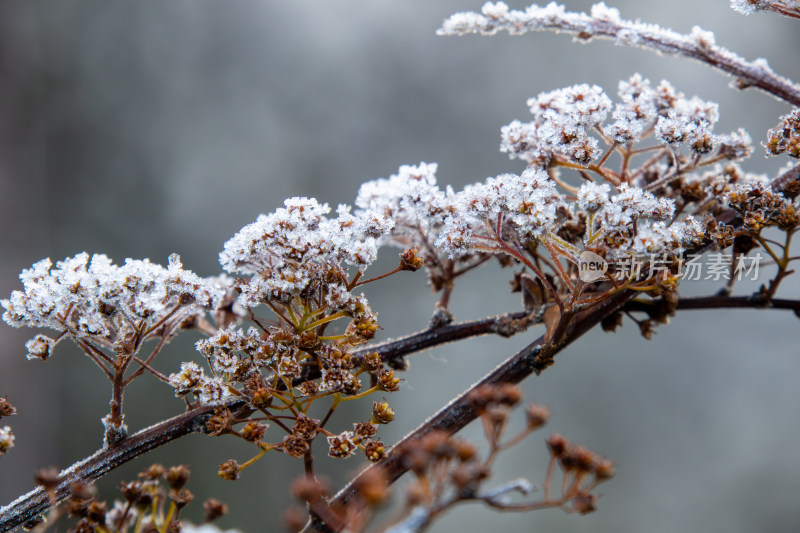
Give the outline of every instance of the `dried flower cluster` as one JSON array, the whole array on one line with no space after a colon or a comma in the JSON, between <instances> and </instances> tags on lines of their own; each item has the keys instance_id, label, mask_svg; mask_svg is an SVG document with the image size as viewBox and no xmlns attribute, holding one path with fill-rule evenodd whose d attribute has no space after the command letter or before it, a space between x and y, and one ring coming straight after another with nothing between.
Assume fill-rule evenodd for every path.
<instances>
[{"instance_id":1,"label":"dried flower cluster","mask_svg":"<svg viewBox=\"0 0 800 533\"><path fill-rule=\"evenodd\" d=\"M42 533L56 526L63 516L75 520L68 531L72 533L101 533L111 531L122 533L168 532L173 533L194 531L198 529L190 524L185 525L179 518L182 511L195 497L186 487L190 476L189 467L181 465L166 468L159 464L154 464L139 473L139 479L122 483L119 489L121 496L110 505L105 501L99 500L95 487L79 482L71 483L67 503L53 509L47 519L38 523L36 531ZM57 470L53 468L41 468L35 476L37 482L46 492L53 493L60 482ZM209 524L227 513L229 506L212 497L204 503L205 523Z\"/></svg>"}]
</instances>

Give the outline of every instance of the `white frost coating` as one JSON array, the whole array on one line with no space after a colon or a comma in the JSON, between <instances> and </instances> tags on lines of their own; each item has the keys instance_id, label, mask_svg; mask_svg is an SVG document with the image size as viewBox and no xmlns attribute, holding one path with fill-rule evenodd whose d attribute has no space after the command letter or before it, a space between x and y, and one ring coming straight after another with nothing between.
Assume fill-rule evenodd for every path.
<instances>
[{"instance_id":1,"label":"white frost coating","mask_svg":"<svg viewBox=\"0 0 800 533\"><path fill-rule=\"evenodd\" d=\"M490 228L501 214L512 226L506 229L513 233L507 237L514 239L540 238L550 232L557 224L559 207L568 211L568 207L563 197L557 190L555 184L544 171L530 168L520 175L506 174L487 179L484 183L468 186L453 198L453 208L445 223L445 227L435 245L453 257L466 252L474 243L474 236L482 233L488 225Z\"/></svg>"},{"instance_id":2,"label":"white frost coating","mask_svg":"<svg viewBox=\"0 0 800 533\"><path fill-rule=\"evenodd\" d=\"M800 1L794 0L731 0L730 4L733 10L745 15L749 15L759 11L771 11L796 18L800 18Z\"/></svg>"},{"instance_id":3,"label":"white frost coating","mask_svg":"<svg viewBox=\"0 0 800 533\"><path fill-rule=\"evenodd\" d=\"M600 3L594 5L589 13L569 12L561 5L552 2L543 7L534 4L523 10L508 10L496 4L487 3L484 7L483 14L466 12L457 13L444 20L437 35L462 35L476 33L489 36L503 30L512 35L520 35L530 31L552 30L558 32L563 31L576 35L576 39L584 43L593 38L608 38L620 45L648 48L664 54L679 54L701 62L705 62L726 73L744 81L743 86L767 83L771 88L768 92L779 91L783 99L796 103L800 100L800 87L788 79L777 75L761 60L749 62L731 51L715 44L713 33L695 27L690 35L685 35L657 25L621 19L617 10ZM758 1L734 0L730 3L733 8L745 14L764 9L794 13L800 18L800 3L793 1Z\"/></svg>"},{"instance_id":4,"label":"white frost coating","mask_svg":"<svg viewBox=\"0 0 800 533\"><path fill-rule=\"evenodd\" d=\"M377 239L389 232L395 223L376 209L365 209L353 215L349 206L339 205L336 218L328 218L331 208L312 198L296 198L285 200L285 206L268 215L260 215L255 222L244 227L226 243L220 255L220 262L225 270L232 273L254 274L245 284L240 284L241 293L240 300L243 305L253 307L270 300L285 302L307 290L312 290L330 268L342 269L341 263L352 265L363 271L377 258Z\"/></svg>"},{"instance_id":5,"label":"white frost coating","mask_svg":"<svg viewBox=\"0 0 800 533\"><path fill-rule=\"evenodd\" d=\"M189 317L214 308L227 291L218 280L206 280L183 268L177 255L171 255L167 268L144 260L127 259L123 265L115 265L106 255L82 253L56 263L55 268L49 259L40 260L20 275L23 291L14 291L9 299L0 301L6 311L2 317L9 325L47 328L76 337L90 338L102 345L108 347L141 331L160 325L167 331ZM29 358L46 359L51 353L56 340L38 334L26 344Z\"/></svg>"}]
</instances>

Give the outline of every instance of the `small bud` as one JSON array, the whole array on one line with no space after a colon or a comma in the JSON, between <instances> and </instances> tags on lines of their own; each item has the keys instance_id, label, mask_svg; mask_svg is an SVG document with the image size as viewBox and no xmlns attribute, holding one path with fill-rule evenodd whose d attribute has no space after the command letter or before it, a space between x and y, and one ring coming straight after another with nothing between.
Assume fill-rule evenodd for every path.
<instances>
[{"instance_id":1,"label":"small bud","mask_svg":"<svg viewBox=\"0 0 800 533\"><path fill-rule=\"evenodd\" d=\"M571 504L572 510L581 514L587 514L592 512L596 510L596 496L593 494L585 494L572 499Z\"/></svg>"},{"instance_id":2,"label":"small bud","mask_svg":"<svg viewBox=\"0 0 800 533\"><path fill-rule=\"evenodd\" d=\"M382 358L378 352L372 352L364 356L362 360L362 367L369 371L374 371L379 370L382 366Z\"/></svg>"},{"instance_id":3,"label":"small bud","mask_svg":"<svg viewBox=\"0 0 800 533\"><path fill-rule=\"evenodd\" d=\"M145 470L140 473L139 477L149 481L156 481L162 478L165 474L165 468L160 464L153 464Z\"/></svg>"},{"instance_id":4,"label":"small bud","mask_svg":"<svg viewBox=\"0 0 800 533\"><path fill-rule=\"evenodd\" d=\"M7 397L2 397L0 400L0 418L11 416L15 415L17 411L15 407L7 401Z\"/></svg>"},{"instance_id":5,"label":"small bud","mask_svg":"<svg viewBox=\"0 0 800 533\"><path fill-rule=\"evenodd\" d=\"M372 468L368 468L356 479L355 483L358 489L359 493L363 498L367 506L374 507L383 503L389 498L389 485L386 474L383 470Z\"/></svg>"},{"instance_id":6,"label":"small bud","mask_svg":"<svg viewBox=\"0 0 800 533\"><path fill-rule=\"evenodd\" d=\"M528 428L533 429L537 429L546 423L549 418L549 410L547 407L535 404L532 404L527 407L526 414Z\"/></svg>"},{"instance_id":7,"label":"small bud","mask_svg":"<svg viewBox=\"0 0 800 533\"><path fill-rule=\"evenodd\" d=\"M95 501L89 505L87 515L88 519L98 524L105 524L106 515L107 511L107 505L105 502Z\"/></svg>"},{"instance_id":8,"label":"small bud","mask_svg":"<svg viewBox=\"0 0 800 533\"><path fill-rule=\"evenodd\" d=\"M263 409L268 407L272 404L273 397L272 393L266 388L258 388L253 392L250 404L259 409Z\"/></svg>"},{"instance_id":9,"label":"small bud","mask_svg":"<svg viewBox=\"0 0 800 533\"><path fill-rule=\"evenodd\" d=\"M313 439L317 434L319 427L319 421L302 415L299 415L292 429L292 434L308 441Z\"/></svg>"},{"instance_id":10,"label":"small bud","mask_svg":"<svg viewBox=\"0 0 800 533\"><path fill-rule=\"evenodd\" d=\"M373 402L373 409L371 421L372 423L383 424L387 424L394 420L394 412L389 405L388 402L384 400L383 402Z\"/></svg>"},{"instance_id":11,"label":"small bud","mask_svg":"<svg viewBox=\"0 0 800 533\"><path fill-rule=\"evenodd\" d=\"M557 458L562 456L565 452L568 446L569 446L569 442L566 438L559 434L553 434L545 441L552 455Z\"/></svg>"},{"instance_id":12,"label":"small bud","mask_svg":"<svg viewBox=\"0 0 800 533\"><path fill-rule=\"evenodd\" d=\"M366 444L364 449L366 458L372 462L377 462L381 460L386 457L386 450L383 442L370 440Z\"/></svg>"},{"instance_id":13,"label":"small bud","mask_svg":"<svg viewBox=\"0 0 800 533\"><path fill-rule=\"evenodd\" d=\"M239 479L240 471L240 466L236 460L231 459L226 461L219 466L217 476L223 479L231 481Z\"/></svg>"},{"instance_id":14,"label":"small bud","mask_svg":"<svg viewBox=\"0 0 800 533\"><path fill-rule=\"evenodd\" d=\"M141 482L136 481L132 481L127 483L122 483L120 490L124 499L127 501L125 502L133 503L137 502L141 496L143 491L143 487Z\"/></svg>"},{"instance_id":15,"label":"small bud","mask_svg":"<svg viewBox=\"0 0 800 533\"><path fill-rule=\"evenodd\" d=\"M186 489L182 489L178 490L174 489L169 491L169 497L175 504L178 510L182 509L184 507L190 503L194 498L193 493Z\"/></svg>"},{"instance_id":16,"label":"small bud","mask_svg":"<svg viewBox=\"0 0 800 533\"><path fill-rule=\"evenodd\" d=\"M399 388L400 379L394 377L394 370L389 370L381 369L378 374L378 384L383 391L390 392L396 392Z\"/></svg>"},{"instance_id":17,"label":"small bud","mask_svg":"<svg viewBox=\"0 0 800 533\"><path fill-rule=\"evenodd\" d=\"M400 254L401 261L400 262L400 269L406 271L418 271L424 264L424 260L417 256L418 250L415 248L408 248Z\"/></svg>"},{"instance_id":18,"label":"small bud","mask_svg":"<svg viewBox=\"0 0 800 533\"><path fill-rule=\"evenodd\" d=\"M204 504L204 522L212 522L228 513L228 505L214 498L209 498Z\"/></svg>"},{"instance_id":19,"label":"small bud","mask_svg":"<svg viewBox=\"0 0 800 533\"><path fill-rule=\"evenodd\" d=\"M250 442L254 442L262 440L265 434L266 430L268 426L257 422L249 422L242 428L241 433L244 439Z\"/></svg>"},{"instance_id":20,"label":"small bud","mask_svg":"<svg viewBox=\"0 0 800 533\"><path fill-rule=\"evenodd\" d=\"M293 457L302 458L310 449L308 441L300 436L294 434L285 436L280 446L284 452Z\"/></svg>"},{"instance_id":21,"label":"small bud","mask_svg":"<svg viewBox=\"0 0 800 533\"><path fill-rule=\"evenodd\" d=\"M165 477L167 483L171 489L177 490L182 488L188 481L190 474L189 468L185 465L178 465L170 468Z\"/></svg>"},{"instance_id":22,"label":"small bud","mask_svg":"<svg viewBox=\"0 0 800 533\"><path fill-rule=\"evenodd\" d=\"M607 459L598 459L593 466L596 479L600 481L608 479L614 476L615 472L613 462Z\"/></svg>"},{"instance_id":23,"label":"small bud","mask_svg":"<svg viewBox=\"0 0 800 533\"><path fill-rule=\"evenodd\" d=\"M367 439L376 435L377 433L377 425L371 423L363 422L358 422L353 424L354 426L354 431L357 436L363 439Z\"/></svg>"}]
</instances>

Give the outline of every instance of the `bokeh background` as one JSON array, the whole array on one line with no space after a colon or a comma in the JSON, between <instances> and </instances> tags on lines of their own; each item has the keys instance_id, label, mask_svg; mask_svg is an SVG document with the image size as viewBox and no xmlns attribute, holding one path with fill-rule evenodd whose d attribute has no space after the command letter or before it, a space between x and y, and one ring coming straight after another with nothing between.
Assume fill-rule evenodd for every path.
<instances>
[{"instance_id":1,"label":"bokeh background","mask_svg":"<svg viewBox=\"0 0 800 533\"><path fill-rule=\"evenodd\" d=\"M218 272L217 253L235 231L294 195L313 196L330 203L352 202L361 181L391 175L400 164L439 161L439 181L457 187L522 167L497 151L500 127L515 118L525 119L527 97L578 82L598 83L613 93L618 81L638 71L655 81L667 78L680 90L720 102L720 132L745 126L757 142L789 107L757 92L730 90L727 78L700 65L598 42L583 46L557 35L444 38L433 34L443 18L453 12L481 8L478 0L279 1L141 0L0 0L0 297L19 287L18 271L43 257L58 259L84 250L164 262L172 251L180 253L186 266L206 276ZM615 460L619 475L603 487L599 513L582 518L555 511L499 516L478 507L461 507L437 523L432 531L591 531L596 532L795 531L800 520L800 397L797 317L778 311L683 312L647 342L632 323L616 334L591 332L560 356L554 368L524 383L527 398L551 406L552 424L499 462L495 482L523 476L540 482L547 459L543 438L556 430ZM19 416L5 420L17 434L17 447L0 460L0 506L32 487L32 474L39 465L68 465L98 448L109 390L99 371L64 343L47 364L25 360L23 342L33 334L0 324L0 389L19 409ZM219 496L232 506L222 525L252 531L280 531L280 513L291 502L286 483L302 470L297 462L271 453L234 484L215 478L216 466L227 458L248 459L252 451L231 440L191 435L100 481L106 495L152 461L192 465L195 519L204 497ZM616 1L624 17L652 21L685 32L698 23L746 58L767 57L776 71L800 80L798 24L769 15L741 17L724 0ZM415 356L402 390L390 397L398 418L382 432L391 443L540 332L535 330L514 340L478 339ZM369 288L368 297L380 314L384 338L421 329L428 321L434 300L421 275L402 274ZM509 272L491 266L460 281L452 302L458 320L518 309L517 298L508 294ZM162 384L143 378L130 389L126 409L133 431L183 409ZM195 356L191 335L172 343L157 365L167 373ZM361 463L319 461L337 485ZM765 160L759 150L744 167L774 173L785 161ZM684 287L691 294L710 294L716 287L695 282ZM797 298L800 284L790 279L784 293ZM397 261L389 249L375 272ZM567 7L584 11L591 2L570 0Z\"/></svg>"}]
</instances>

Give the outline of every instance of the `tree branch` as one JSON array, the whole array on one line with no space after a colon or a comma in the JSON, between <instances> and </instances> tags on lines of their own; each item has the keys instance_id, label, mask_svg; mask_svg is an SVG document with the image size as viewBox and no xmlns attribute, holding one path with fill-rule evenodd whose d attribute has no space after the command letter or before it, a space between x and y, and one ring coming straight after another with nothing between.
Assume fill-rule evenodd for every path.
<instances>
[{"instance_id":1,"label":"tree branch","mask_svg":"<svg viewBox=\"0 0 800 533\"><path fill-rule=\"evenodd\" d=\"M677 310L696 310L730 308L746 308L791 310L800 317L800 300L778 299L765 300L758 298L757 294L753 296L715 296L684 298L678 300ZM652 302L637 300L631 300L622 308L626 311L641 311L646 312L652 310L653 306Z\"/></svg>"},{"instance_id":2,"label":"tree branch","mask_svg":"<svg viewBox=\"0 0 800 533\"><path fill-rule=\"evenodd\" d=\"M59 477L60 481L55 491L55 500L59 502L64 501L69 495L71 485L77 481L90 483L122 465L161 446L186 435L205 431L205 422L214 413L215 407L206 406L193 409L173 418L154 425L124 439L114 446L100 449L96 453L60 472ZM40 487L22 496L5 507L0 508L0 533L32 521L43 514L51 506L51 497ZM235 410L239 405L235 403L227 406Z\"/></svg>"},{"instance_id":3,"label":"tree branch","mask_svg":"<svg viewBox=\"0 0 800 533\"><path fill-rule=\"evenodd\" d=\"M713 34L696 27L689 36L656 25L621 19L618 10L595 5L590 14L564 11L563 6L552 6L540 7L534 4L524 11L510 10L484 9L484 13L459 13L445 20L437 35L463 35L469 33L493 34L503 29L512 35L520 35L528 31L549 31L573 33L578 41L585 43L595 37L613 40L618 45L643 48L669 55L679 55L706 64L735 78L734 85L741 90L755 86L768 94L800 107L800 87L790 80L775 73L764 60L748 61L729 50L715 44Z\"/></svg>"}]
</instances>

